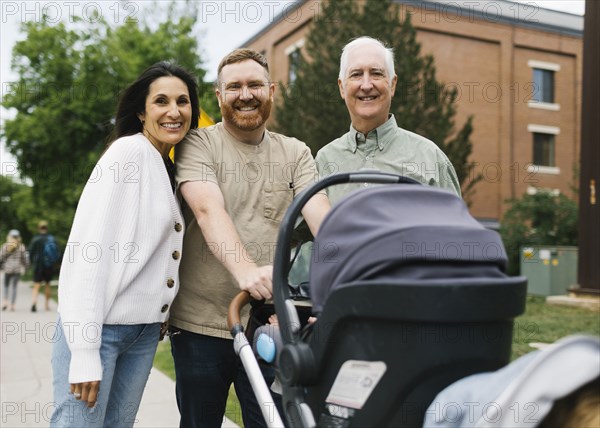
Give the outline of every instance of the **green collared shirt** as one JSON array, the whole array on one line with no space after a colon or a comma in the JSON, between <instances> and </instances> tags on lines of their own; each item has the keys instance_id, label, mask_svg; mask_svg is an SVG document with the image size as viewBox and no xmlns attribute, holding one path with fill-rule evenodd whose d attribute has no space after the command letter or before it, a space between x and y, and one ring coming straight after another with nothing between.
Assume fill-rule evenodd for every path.
<instances>
[{"instance_id":1,"label":"green collared shirt","mask_svg":"<svg viewBox=\"0 0 600 428\"><path fill-rule=\"evenodd\" d=\"M453 166L447 157L435 143L421 136L398 127L394 116L390 115L389 119L383 124L366 135L359 132L351 126L349 132L323 147L316 155L317 168L321 177L340 172L353 172L361 170L375 170L403 175L414 179L422 183L446 189L461 196L460 185ZM350 192L368 185L364 184L344 184L328 187L327 192L332 206Z\"/></svg>"}]
</instances>

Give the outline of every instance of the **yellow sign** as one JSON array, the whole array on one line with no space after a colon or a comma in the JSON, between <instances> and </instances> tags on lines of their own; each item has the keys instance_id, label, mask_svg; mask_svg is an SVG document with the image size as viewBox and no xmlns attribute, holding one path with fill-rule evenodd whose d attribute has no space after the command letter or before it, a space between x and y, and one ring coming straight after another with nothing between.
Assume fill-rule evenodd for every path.
<instances>
[{"instance_id":1,"label":"yellow sign","mask_svg":"<svg viewBox=\"0 0 600 428\"><path fill-rule=\"evenodd\" d=\"M200 115L198 123L198 127L201 128L210 126L215 124L214 120L205 112L201 109L200 110Z\"/></svg>"}]
</instances>

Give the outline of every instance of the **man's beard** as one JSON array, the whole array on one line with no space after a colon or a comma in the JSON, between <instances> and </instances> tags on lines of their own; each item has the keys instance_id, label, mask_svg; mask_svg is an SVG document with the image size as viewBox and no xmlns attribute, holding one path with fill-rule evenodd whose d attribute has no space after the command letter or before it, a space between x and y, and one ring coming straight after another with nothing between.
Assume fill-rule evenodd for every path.
<instances>
[{"instance_id":1,"label":"man's beard","mask_svg":"<svg viewBox=\"0 0 600 428\"><path fill-rule=\"evenodd\" d=\"M240 100L236 100L233 105L224 102L221 106L222 115L224 120L241 130L248 131L252 131L257 129L264 124L270 115L272 103L271 99L267 98L264 102L253 100L246 102ZM237 110L237 108L244 107L246 106L259 107L251 115Z\"/></svg>"}]
</instances>

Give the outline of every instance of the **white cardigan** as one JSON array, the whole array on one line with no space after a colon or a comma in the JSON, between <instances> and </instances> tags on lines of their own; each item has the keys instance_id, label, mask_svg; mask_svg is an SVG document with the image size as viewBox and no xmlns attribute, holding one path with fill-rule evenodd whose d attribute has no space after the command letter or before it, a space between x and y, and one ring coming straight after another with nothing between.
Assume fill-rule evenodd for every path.
<instances>
[{"instance_id":1,"label":"white cardigan","mask_svg":"<svg viewBox=\"0 0 600 428\"><path fill-rule=\"evenodd\" d=\"M184 223L178 202L173 194L169 178L161 155L141 133L116 140L99 160L81 195L64 255L59 278L59 314L71 353L69 383L77 383L102 379L102 366L100 356L102 324L145 324L165 321L172 302L179 287L178 271L182 248Z\"/></svg>"}]
</instances>

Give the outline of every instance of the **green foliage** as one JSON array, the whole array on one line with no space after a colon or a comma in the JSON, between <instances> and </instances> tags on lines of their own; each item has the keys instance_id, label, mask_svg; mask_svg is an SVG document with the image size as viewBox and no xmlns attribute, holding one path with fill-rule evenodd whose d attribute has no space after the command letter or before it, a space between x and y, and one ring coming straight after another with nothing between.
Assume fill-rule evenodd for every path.
<instances>
[{"instance_id":1,"label":"green foliage","mask_svg":"<svg viewBox=\"0 0 600 428\"><path fill-rule=\"evenodd\" d=\"M520 247L527 245L577 245L578 229L578 208L576 202L561 194L557 195L544 191L539 191L534 195L525 194L522 198L510 201L511 207L505 214L501 224L500 230L509 258L509 274L519 274L520 266Z\"/></svg>"},{"instance_id":2,"label":"green foliage","mask_svg":"<svg viewBox=\"0 0 600 428\"><path fill-rule=\"evenodd\" d=\"M306 142L315 154L323 146L339 136L348 129L349 119L344 103L339 94L337 83L339 67L339 56L342 48L346 41L353 37L355 32L346 22L355 22L359 13L357 3L352 0L341 0L324 3L322 12L317 15L306 40L306 52L311 59L302 58L299 63L297 80L287 87L280 83L283 102L276 105L277 129L288 135L292 135Z\"/></svg>"},{"instance_id":3,"label":"green foliage","mask_svg":"<svg viewBox=\"0 0 600 428\"><path fill-rule=\"evenodd\" d=\"M0 189L2 196L0 200L0 212L2 220L0 232L0 239L4 239L9 229L19 229L24 243L28 244L35 233L37 233L37 225L40 220L45 220L49 222L50 229L50 233L55 234L60 247L64 248L68 236L67 235L71 225L72 218L69 216L65 216L63 212L59 210L52 209L43 203L38 203L33 194L33 188L30 186L13 182L12 178L8 176L0 176Z\"/></svg>"},{"instance_id":4,"label":"green foliage","mask_svg":"<svg viewBox=\"0 0 600 428\"><path fill-rule=\"evenodd\" d=\"M337 0L323 3L320 12L315 18L305 43L306 55L301 58L296 81L287 86L280 84L283 99L276 107L277 130L305 141L315 154L321 147L348 131L350 119L344 103L340 96L337 83L341 50L351 39L364 35L374 37L393 47L395 55L395 67L398 78L396 93L392 101L391 111L395 116L399 125L432 140L445 152L454 165L466 199L472 194L473 186L481 179L481 175L473 175L473 165L467 161L473 149L470 139L472 131L472 117L456 133L454 127L456 91L445 91L442 83L437 81L433 57L421 55L421 48L416 39L416 32L408 14L404 20L400 18L398 5L389 0L367 0L362 9L355 0Z\"/></svg>"},{"instance_id":5,"label":"green foliage","mask_svg":"<svg viewBox=\"0 0 600 428\"><path fill-rule=\"evenodd\" d=\"M30 216L25 217L35 225L35 217L42 216L49 221L53 232L66 239L78 199L84 185L105 145L106 138L110 132L119 92L136 78L149 65L164 60L177 63L194 73L201 83L205 75L198 52L194 10L177 10L172 3L162 23L152 15L147 22L128 20L118 26L112 26L102 18L91 24L73 16L68 27L62 23L54 24L44 20L24 23L21 28L26 37L14 45L12 67L19 77L2 98L3 107L17 111L14 119L5 121L2 133L8 149L17 159L20 174L32 181Z\"/></svg>"},{"instance_id":6,"label":"green foliage","mask_svg":"<svg viewBox=\"0 0 600 428\"><path fill-rule=\"evenodd\" d=\"M4 242L9 230L14 229L19 230L25 244L30 240L31 235L28 231L27 224L19 214L20 203L15 199L20 199L22 193L28 193L29 189L27 186L14 182L10 176L0 176L0 208L0 218L2 218L0 225L0 242Z\"/></svg>"},{"instance_id":7,"label":"green foliage","mask_svg":"<svg viewBox=\"0 0 600 428\"><path fill-rule=\"evenodd\" d=\"M221 121L222 119L220 108L216 99L214 88L214 83L210 82L204 82L199 86L200 105L205 113L216 123Z\"/></svg>"}]
</instances>

